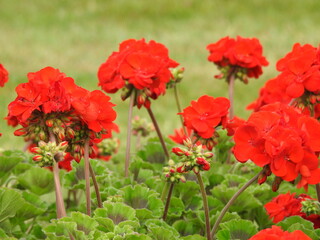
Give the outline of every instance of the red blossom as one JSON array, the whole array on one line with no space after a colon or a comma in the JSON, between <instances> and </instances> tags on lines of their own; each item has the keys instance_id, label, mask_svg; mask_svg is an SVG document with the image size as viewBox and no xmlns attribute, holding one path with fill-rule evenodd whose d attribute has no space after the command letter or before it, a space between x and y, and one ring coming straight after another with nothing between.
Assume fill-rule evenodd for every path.
<instances>
[{"instance_id":1,"label":"red blossom","mask_svg":"<svg viewBox=\"0 0 320 240\"><path fill-rule=\"evenodd\" d=\"M270 228L262 230L258 233L249 239L250 240L311 240L311 238L303 232L300 230L296 230L292 232L283 231L279 226L274 226L274 225Z\"/></svg>"},{"instance_id":2,"label":"red blossom","mask_svg":"<svg viewBox=\"0 0 320 240\"><path fill-rule=\"evenodd\" d=\"M8 80L8 72L1 63L0 66L0 87L3 87Z\"/></svg>"},{"instance_id":3,"label":"red blossom","mask_svg":"<svg viewBox=\"0 0 320 240\"><path fill-rule=\"evenodd\" d=\"M319 134L320 130L320 123L314 119L299 112L295 108L279 104L264 105L259 112L254 113L249 117L248 121L237 129L234 136L235 146L233 150L238 161L245 162L250 159L257 165L261 167L269 166L273 174L287 181L292 181L299 178L298 187L303 187L307 188L308 184L315 184L320 182L320 170L318 167L318 160L317 155L320 150Z\"/></svg>"},{"instance_id":4,"label":"red blossom","mask_svg":"<svg viewBox=\"0 0 320 240\"><path fill-rule=\"evenodd\" d=\"M183 145L183 141L184 141L191 136L192 130L188 128L186 128L187 130L187 134L186 136L183 128L178 128L180 129L174 129L174 135L169 135L169 138L176 143L179 144Z\"/></svg>"},{"instance_id":5,"label":"red blossom","mask_svg":"<svg viewBox=\"0 0 320 240\"><path fill-rule=\"evenodd\" d=\"M160 95L164 94L166 90L166 85L172 77L172 75L169 69L178 66L178 63L169 58L167 48L163 45L152 40L148 43L143 39L139 40L129 39L120 44L118 52L114 52L99 68L98 73L99 84L103 90L109 93L114 93L125 86L129 89L133 88L143 91L136 96L139 101L138 106L140 107L144 105L149 108L150 102L148 98L156 99Z\"/></svg>"},{"instance_id":6,"label":"red blossom","mask_svg":"<svg viewBox=\"0 0 320 240\"><path fill-rule=\"evenodd\" d=\"M178 113L184 117L184 123L186 127L192 129L196 134L205 139L212 138L216 127L222 124L222 123L226 118L230 105L229 99L222 97L214 98L210 96L205 95L200 97L197 101L192 101L190 106L184 109L182 113Z\"/></svg>"}]
</instances>

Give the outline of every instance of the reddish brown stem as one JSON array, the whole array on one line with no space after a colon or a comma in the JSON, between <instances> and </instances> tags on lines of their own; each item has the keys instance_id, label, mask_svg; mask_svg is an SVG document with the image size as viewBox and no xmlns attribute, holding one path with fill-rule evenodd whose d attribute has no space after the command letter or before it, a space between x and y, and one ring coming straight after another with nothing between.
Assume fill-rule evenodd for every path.
<instances>
[{"instance_id":1,"label":"reddish brown stem","mask_svg":"<svg viewBox=\"0 0 320 240\"><path fill-rule=\"evenodd\" d=\"M85 186L86 198L86 205L87 215L91 216L91 204L90 187L90 175L89 170L90 172L89 161L89 140L85 140L84 149L84 171L86 187Z\"/></svg>"},{"instance_id":2,"label":"reddish brown stem","mask_svg":"<svg viewBox=\"0 0 320 240\"><path fill-rule=\"evenodd\" d=\"M165 222L167 215L169 207L172 194L174 185L174 183L171 183L167 197L166 205L165 206L164 210L163 217L162 217Z\"/></svg>"},{"instance_id":3,"label":"reddish brown stem","mask_svg":"<svg viewBox=\"0 0 320 240\"><path fill-rule=\"evenodd\" d=\"M131 143L132 125L132 114L135 97L135 92L136 91L132 92L130 98L128 114L127 130L127 134L126 151L125 168L125 177L128 177L129 173L130 157Z\"/></svg>"},{"instance_id":4,"label":"reddish brown stem","mask_svg":"<svg viewBox=\"0 0 320 240\"><path fill-rule=\"evenodd\" d=\"M95 191L97 199L98 207L101 208L103 207L100 193L99 188L99 186L95 176L95 174L89 161L89 168L91 177L93 181Z\"/></svg>"}]
</instances>

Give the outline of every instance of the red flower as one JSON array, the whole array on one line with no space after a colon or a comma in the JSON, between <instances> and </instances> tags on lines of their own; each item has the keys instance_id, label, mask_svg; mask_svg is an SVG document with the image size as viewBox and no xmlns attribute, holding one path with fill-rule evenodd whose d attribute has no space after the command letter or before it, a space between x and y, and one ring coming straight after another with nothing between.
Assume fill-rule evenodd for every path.
<instances>
[{"instance_id":1,"label":"red flower","mask_svg":"<svg viewBox=\"0 0 320 240\"><path fill-rule=\"evenodd\" d=\"M308 184L315 184L320 182L320 170L318 167L318 160L317 155L320 150L320 143L318 140L320 136L320 123L316 120L308 116L302 114L292 107L279 104L272 104L262 107L260 111L252 114L246 123L239 127L236 131L234 137L235 142L234 153L238 161L245 162L250 159L260 167L269 166L273 174L287 181L292 181L300 177L300 181L297 186L307 188Z\"/></svg>"},{"instance_id":2,"label":"red flower","mask_svg":"<svg viewBox=\"0 0 320 240\"><path fill-rule=\"evenodd\" d=\"M279 227L277 226L273 226L270 228L262 230L258 233L249 239L250 240L311 240L311 238L303 232L299 230L296 230L290 233L291 232L284 231Z\"/></svg>"},{"instance_id":3,"label":"red flower","mask_svg":"<svg viewBox=\"0 0 320 240\"><path fill-rule=\"evenodd\" d=\"M136 96L139 101L138 106L142 105L146 102L146 107L149 107L149 102L148 97L155 99L160 95L165 93L166 89L166 85L171 79L172 75L169 69L178 66L178 63L169 58L167 48L163 45L152 40L148 43L143 39L139 40L129 39L120 44L118 52L114 52L100 67L98 73L99 84L103 90L109 93L113 93L126 86L129 89L134 88L142 91Z\"/></svg>"},{"instance_id":4,"label":"red flower","mask_svg":"<svg viewBox=\"0 0 320 240\"><path fill-rule=\"evenodd\" d=\"M0 87L3 87L4 85L8 80L8 72L1 63L0 65Z\"/></svg>"},{"instance_id":5,"label":"red flower","mask_svg":"<svg viewBox=\"0 0 320 240\"><path fill-rule=\"evenodd\" d=\"M301 96L307 91L317 94L320 90L320 68L318 56L320 50L308 44L302 46L297 42L293 47L292 51L283 58L278 61L277 65L277 69L282 72L278 77L282 81L286 88L286 93L289 97L296 98Z\"/></svg>"},{"instance_id":6,"label":"red flower","mask_svg":"<svg viewBox=\"0 0 320 240\"><path fill-rule=\"evenodd\" d=\"M192 132L192 130L188 128L187 129L187 135L185 135L185 133L183 129L184 128L180 128L178 129L174 129L174 135L169 135L169 138L176 143L179 144L183 145L183 141L190 137Z\"/></svg>"},{"instance_id":7,"label":"red flower","mask_svg":"<svg viewBox=\"0 0 320 240\"><path fill-rule=\"evenodd\" d=\"M201 137L207 139L213 137L214 132L216 127L222 124L227 115L230 104L229 100L223 97L214 98L210 96L205 95L201 97L196 101L192 101L190 106L184 109L182 113L178 113L184 117L184 123L186 127L192 129L197 134Z\"/></svg>"},{"instance_id":8,"label":"red flower","mask_svg":"<svg viewBox=\"0 0 320 240\"><path fill-rule=\"evenodd\" d=\"M238 36L236 39L231 39L228 37L223 38L217 42L208 45L207 48L210 53L208 60L211 61L220 67L237 67L245 71L246 75L249 77L253 77L258 78L262 73L262 66L266 66L269 64L263 55L262 57L262 47L258 39L254 38L251 39Z\"/></svg>"}]
</instances>

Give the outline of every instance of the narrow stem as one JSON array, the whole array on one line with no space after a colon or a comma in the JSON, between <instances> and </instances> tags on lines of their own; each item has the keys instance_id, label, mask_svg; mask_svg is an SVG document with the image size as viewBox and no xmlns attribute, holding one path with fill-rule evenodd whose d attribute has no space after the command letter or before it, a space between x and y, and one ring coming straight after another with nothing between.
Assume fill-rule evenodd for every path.
<instances>
[{"instance_id":1,"label":"narrow stem","mask_svg":"<svg viewBox=\"0 0 320 240\"><path fill-rule=\"evenodd\" d=\"M56 204L57 218L61 218L66 216L66 212L65 208L64 203L61 186L59 172L59 168L58 163L53 157L53 168L54 182L55 188ZM52 142L56 142L56 140L54 134L49 130L50 141Z\"/></svg>"},{"instance_id":2,"label":"narrow stem","mask_svg":"<svg viewBox=\"0 0 320 240\"><path fill-rule=\"evenodd\" d=\"M320 201L320 185L318 182L316 185L316 190L318 201L319 203Z\"/></svg>"},{"instance_id":3,"label":"narrow stem","mask_svg":"<svg viewBox=\"0 0 320 240\"><path fill-rule=\"evenodd\" d=\"M61 188L59 173L59 170L58 163L54 162L53 167L53 171L55 188L56 202L57 214L57 218L61 218L66 216L66 212L63 199Z\"/></svg>"},{"instance_id":4,"label":"narrow stem","mask_svg":"<svg viewBox=\"0 0 320 240\"><path fill-rule=\"evenodd\" d=\"M126 151L125 169L125 177L128 177L129 173L130 157L131 142L132 124L132 114L134 102L135 96L135 92L136 91L132 92L130 98L128 114L127 130L127 134Z\"/></svg>"},{"instance_id":5,"label":"narrow stem","mask_svg":"<svg viewBox=\"0 0 320 240\"><path fill-rule=\"evenodd\" d=\"M167 215L170 203L173 190L174 186L174 183L171 183L170 186L169 191L167 197L167 199L163 215L163 217L162 217L165 222Z\"/></svg>"},{"instance_id":6,"label":"narrow stem","mask_svg":"<svg viewBox=\"0 0 320 240\"><path fill-rule=\"evenodd\" d=\"M89 168L91 177L93 181L95 191L97 199L99 209L100 208L102 208L103 207L100 193L99 188L98 182L97 182L95 174L89 161Z\"/></svg>"},{"instance_id":7,"label":"narrow stem","mask_svg":"<svg viewBox=\"0 0 320 240\"><path fill-rule=\"evenodd\" d=\"M169 158L169 152L167 148L162 135L160 129L158 125L155 117L151 109L152 108L147 108L147 110L151 119L153 123L159 138L163 149L166 156L168 160Z\"/></svg>"},{"instance_id":8,"label":"narrow stem","mask_svg":"<svg viewBox=\"0 0 320 240\"><path fill-rule=\"evenodd\" d=\"M205 215L206 228L206 232L207 240L211 240L210 227L211 229L210 222L209 213L209 209L208 204L207 197L205 189L201 175L200 171L197 175L196 173L197 178L200 188L202 196L204 209Z\"/></svg>"},{"instance_id":9,"label":"narrow stem","mask_svg":"<svg viewBox=\"0 0 320 240\"><path fill-rule=\"evenodd\" d=\"M178 94L178 90L176 84L174 87L174 91L175 99L177 106L179 114L180 112L181 114L182 110ZM182 126L185 136L187 136L188 132L187 134L187 130L184 124L183 118L182 115L179 115Z\"/></svg>"},{"instance_id":10,"label":"narrow stem","mask_svg":"<svg viewBox=\"0 0 320 240\"><path fill-rule=\"evenodd\" d=\"M235 69L231 70L227 78L228 86L228 91L230 103L229 114L229 119L232 120L234 116L234 90L235 74Z\"/></svg>"},{"instance_id":11,"label":"narrow stem","mask_svg":"<svg viewBox=\"0 0 320 240\"><path fill-rule=\"evenodd\" d=\"M85 186L86 198L86 205L87 215L91 216L91 204L90 187L90 177L89 168L90 170L89 163L89 139L85 140L84 149L84 171L86 187Z\"/></svg>"},{"instance_id":12,"label":"narrow stem","mask_svg":"<svg viewBox=\"0 0 320 240\"><path fill-rule=\"evenodd\" d=\"M216 232L221 221L228 210L229 208L241 193L247 189L251 184L257 180L262 171L261 171L251 179L236 192L225 206L222 210L219 216L212 229L211 234L212 239L214 239L215 232Z\"/></svg>"},{"instance_id":13,"label":"narrow stem","mask_svg":"<svg viewBox=\"0 0 320 240\"><path fill-rule=\"evenodd\" d=\"M141 147L141 135L139 132L136 137L136 150L139 150Z\"/></svg>"}]
</instances>

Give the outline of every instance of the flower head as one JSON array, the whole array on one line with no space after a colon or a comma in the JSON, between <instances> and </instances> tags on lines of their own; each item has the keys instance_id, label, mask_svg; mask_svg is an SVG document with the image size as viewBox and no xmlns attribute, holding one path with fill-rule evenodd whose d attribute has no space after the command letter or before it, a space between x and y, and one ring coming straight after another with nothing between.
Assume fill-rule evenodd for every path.
<instances>
[{"instance_id":1,"label":"flower head","mask_svg":"<svg viewBox=\"0 0 320 240\"><path fill-rule=\"evenodd\" d=\"M311 240L311 238L303 232L300 230L296 230L292 232L283 231L280 227L276 226L273 226L270 228L262 230L258 233L249 239L250 240Z\"/></svg>"},{"instance_id":2,"label":"flower head","mask_svg":"<svg viewBox=\"0 0 320 240\"><path fill-rule=\"evenodd\" d=\"M0 65L0 87L3 87L4 85L8 80L8 72L1 63Z\"/></svg>"}]
</instances>

